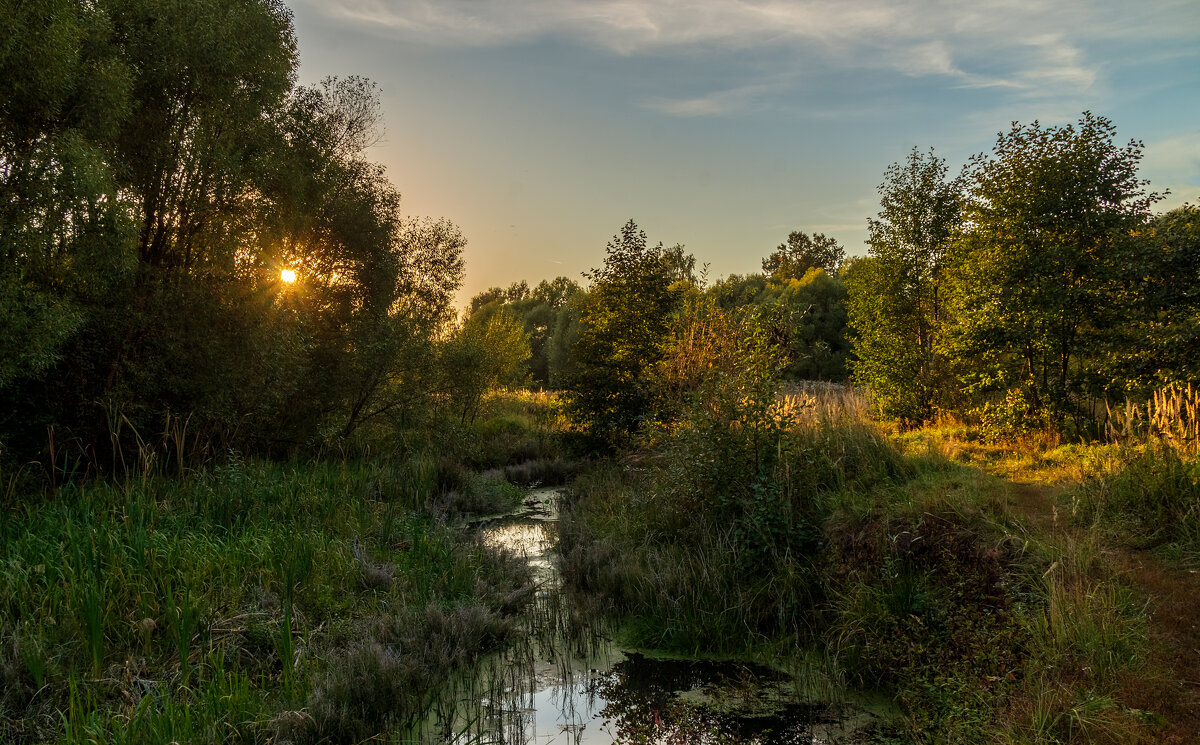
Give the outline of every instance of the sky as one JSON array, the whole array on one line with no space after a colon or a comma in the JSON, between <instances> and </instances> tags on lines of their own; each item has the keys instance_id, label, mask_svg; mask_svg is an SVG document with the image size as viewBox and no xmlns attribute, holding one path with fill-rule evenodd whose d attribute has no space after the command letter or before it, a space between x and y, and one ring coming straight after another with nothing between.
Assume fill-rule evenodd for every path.
<instances>
[{"instance_id":1,"label":"sky","mask_svg":"<svg viewBox=\"0 0 1200 745\"><path fill-rule=\"evenodd\" d=\"M1121 145L1134 138L1145 144L1141 173L1155 191L1171 192L1155 209L1200 202L1200 0L975 0L291 0L300 49L300 83L312 84L327 76L368 76L381 88L384 135L367 155L386 166L408 215L449 218L467 237L465 281L458 305L488 287L565 276L586 284L580 274L603 263L605 244L632 218L654 243L684 244L712 278L761 270L760 263L793 230L831 234L853 255L865 253L866 220L878 211L877 187L888 164L904 159L912 147L933 148L957 172L973 154L987 152L1010 123L1066 124L1087 110L1114 121Z\"/></svg>"}]
</instances>

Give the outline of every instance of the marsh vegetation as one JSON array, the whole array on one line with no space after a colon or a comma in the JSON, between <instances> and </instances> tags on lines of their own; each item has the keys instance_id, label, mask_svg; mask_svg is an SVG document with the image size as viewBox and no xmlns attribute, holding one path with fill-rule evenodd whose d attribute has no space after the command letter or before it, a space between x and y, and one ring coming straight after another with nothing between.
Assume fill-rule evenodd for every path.
<instances>
[{"instance_id":1,"label":"marsh vegetation","mask_svg":"<svg viewBox=\"0 0 1200 745\"><path fill-rule=\"evenodd\" d=\"M1065 125L1016 124L956 177L936 153L915 150L885 170L867 256L850 258L834 237L793 230L755 272L712 280L683 245L654 244L632 219L619 229L583 285L565 276L485 290L456 312L466 238L451 221L403 215L397 191L368 153L382 131L377 87L354 76L299 86L292 14L279 0L50 0L0 6L11 43L0 54L0 741L26 744L528 742L550 731L564 742L1185 743L1199 740L1200 402L1200 218L1192 205L1153 215L1158 197L1137 174L1141 143L1117 144L1112 123L1089 112Z\"/></svg>"}]
</instances>

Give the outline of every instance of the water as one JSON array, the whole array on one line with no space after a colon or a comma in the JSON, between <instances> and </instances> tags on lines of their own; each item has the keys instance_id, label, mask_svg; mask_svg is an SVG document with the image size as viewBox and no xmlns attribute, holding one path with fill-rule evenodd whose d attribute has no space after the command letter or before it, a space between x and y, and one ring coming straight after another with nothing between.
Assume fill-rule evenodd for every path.
<instances>
[{"instance_id":1,"label":"water","mask_svg":"<svg viewBox=\"0 0 1200 745\"><path fill-rule=\"evenodd\" d=\"M598 623L581 623L561 591L561 579L555 564L558 489L531 490L522 508L509 515L479 522L483 540L488 545L526 557L539 585L524 641L486 660L437 713L437 738L460 745L612 745L616 743L644 743L648 745L719 744L783 745L858 742L874 717L857 707L803 701L797 681L791 676L768 667L728 661L660 659L615 646Z\"/></svg>"}]
</instances>

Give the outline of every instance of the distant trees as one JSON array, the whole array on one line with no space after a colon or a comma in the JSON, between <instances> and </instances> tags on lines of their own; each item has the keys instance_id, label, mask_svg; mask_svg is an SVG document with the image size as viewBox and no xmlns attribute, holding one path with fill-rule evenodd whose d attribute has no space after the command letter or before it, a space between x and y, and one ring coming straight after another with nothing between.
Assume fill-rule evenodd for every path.
<instances>
[{"instance_id":1,"label":"distant trees","mask_svg":"<svg viewBox=\"0 0 1200 745\"><path fill-rule=\"evenodd\" d=\"M522 323L530 349L527 365L531 384L558 389L564 385L565 367L568 363L568 352L578 335L578 323L582 290L576 282L565 277L559 277L552 280L543 280L531 291L525 281L515 283L508 288L493 287L474 296L467 309L468 319L487 317L503 309L513 314Z\"/></svg>"},{"instance_id":2,"label":"distant trees","mask_svg":"<svg viewBox=\"0 0 1200 745\"><path fill-rule=\"evenodd\" d=\"M835 275L844 259L844 248L833 238L820 233L808 234L801 231L792 231L781 245L762 262L762 270L771 279L778 282L802 278L810 269L818 268Z\"/></svg>"},{"instance_id":3,"label":"distant trees","mask_svg":"<svg viewBox=\"0 0 1200 745\"><path fill-rule=\"evenodd\" d=\"M507 308L501 307L490 313L470 316L442 348L441 371L443 378L442 390L447 393L453 409L462 423L474 419L485 394L499 387L518 386L525 382L527 375L523 366L530 356L530 343L519 319Z\"/></svg>"}]
</instances>

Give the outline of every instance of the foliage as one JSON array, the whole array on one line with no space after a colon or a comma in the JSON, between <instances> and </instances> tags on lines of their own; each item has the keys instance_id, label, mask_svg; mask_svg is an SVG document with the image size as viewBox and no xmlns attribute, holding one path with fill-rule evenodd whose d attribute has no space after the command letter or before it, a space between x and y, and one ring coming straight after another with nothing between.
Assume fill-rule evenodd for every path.
<instances>
[{"instance_id":1,"label":"foliage","mask_svg":"<svg viewBox=\"0 0 1200 745\"><path fill-rule=\"evenodd\" d=\"M774 281L760 274L734 275L721 279L705 290L705 294L724 310L742 309L757 314L774 344L786 353L787 362L781 373L786 379L840 381L846 378L846 365L850 350L846 317L846 288L841 275L830 273L818 268L812 268L799 278Z\"/></svg>"},{"instance_id":2,"label":"foliage","mask_svg":"<svg viewBox=\"0 0 1200 745\"><path fill-rule=\"evenodd\" d=\"M856 262L846 274L848 322L853 329L854 380L870 388L883 415L912 424L929 420L945 399L946 369L938 333L946 320L945 260L960 219L958 200L962 185L959 179L946 181L947 164L930 151L927 155L914 148L905 162L890 165L880 186L881 209L876 220L868 220L870 258Z\"/></svg>"},{"instance_id":3,"label":"foliage","mask_svg":"<svg viewBox=\"0 0 1200 745\"><path fill-rule=\"evenodd\" d=\"M1146 192L1136 173L1143 145L1135 140L1122 147L1114 144L1115 128L1108 120L1085 112L1077 123L1056 127L1015 124L1009 132L1000 134L990 156L976 155L969 168L971 183L964 210L965 231L954 249L952 310L954 355L971 362L961 375L968 391L1023 389L1028 415L1044 414L1059 425L1072 410L1072 395L1103 392L1103 384L1090 376L1089 363L1104 354L1107 334L1131 306L1125 288L1144 277L1144 264L1137 257L1135 233L1143 228L1156 194Z\"/></svg>"},{"instance_id":4,"label":"foliage","mask_svg":"<svg viewBox=\"0 0 1200 745\"><path fill-rule=\"evenodd\" d=\"M278 0L220 0L201 4L166 0L109 0L93 3L57 1L0 9L13 43L0 52L0 72L6 92L0 105L0 332L0 389L11 404L0 420L4 449L26 459L40 457L48 427L100 466L118 447L112 425L123 418L138 432L162 431L173 412L190 413L198 450L233 445L268 452L349 436L366 422L403 419L430 386L431 342L449 318L450 300L462 278L462 236L451 223L401 218L398 193L363 152L379 137L379 101L374 85L360 78L330 79L311 87L295 86L296 46L290 11ZM283 267L298 271L294 286L279 282Z\"/></svg>"},{"instance_id":5,"label":"foliage","mask_svg":"<svg viewBox=\"0 0 1200 745\"><path fill-rule=\"evenodd\" d=\"M603 470L577 480L561 526L565 574L582 590L619 612L631 642L687 652L745 653L768 640L789 639L811 623L822 591L814 568L822 549L822 530L831 495L842 489L868 488L901 469L897 457L874 431L844 417L839 407L792 406L790 399L776 396L778 355L754 316L724 312L710 298L696 297L681 311L674 340L660 369L661 398L683 401L676 420L647 437L653 448L626 467Z\"/></svg>"},{"instance_id":6,"label":"foliage","mask_svg":"<svg viewBox=\"0 0 1200 745\"><path fill-rule=\"evenodd\" d=\"M1072 496L1072 516L1085 525L1094 525L1115 540L1139 547L1152 547L1171 544L1195 560L1200 559L1200 462L1195 455L1188 455L1163 442L1151 441L1145 445L1128 449L1119 456L1116 465L1083 483Z\"/></svg>"},{"instance_id":7,"label":"foliage","mask_svg":"<svg viewBox=\"0 0 1200 745\"><path fill-rule=\"evenodd\" d=\"M531 292L525 282L516 283L507 289L493 287L473 297L468 308L468 317L487 316L502 308L519 318L529 339L530 353L528 368L531 382L549 388L561 388L564 368L570 348L578 335L578 324L582 291L578 284L566 277L558 277L553 280L542 280Z\"/></svg>"},{"instance_id":8,"label":"foliage","mask_svg":"<svg viewBox=\"0 0 1200 745\"><path fill-rule=\"evenodd\" d=\"M814 267L800 278L788 280L781 284L771 283L756 299L772 340L785 352L786 364L781 373L784 378L794 380L842 381L846 379L846 366L850 351L847 323L847 289L842 277Z\"/></svg>"},{"instance_id":9,"label":"foliage","mask_svg":"<svg viewBox=\"0 0 1200 745\"><path fill-rule=\"evenodd\" d=\"M518 319L504 307L489 314L478 313L470 317L448 342L444 344L441 353L441 369L444 379L442 387L460 421L474 420L485 394L497 388L520 385L525 377L524 364L530 357L530 343Z\"/></svg>"},{"instance_id":10,"label":"foliage","mask_svg":"<svg viewBox=\"0 0 1200 745\"><path fill-rule=\"evenodd\" d=\"M840 514L830 532L831 550L827 569L833 598L829 638L834 640L849 676L865 685L883 685L897 691L911 730L930 738L955 733L961 739L981 739L995 706L1012 690L1015 679L1007 673L1021 667L1028 636L1020 610L1020 554L1014 542L996 544L995 528L981 514L959 504L913 514L902 504L866 516Z\"/></svg>"},{"instance_id":11,"label":"foliage","mask_svg":"<svg viewBox=\"0 0 1200 745\"><path fill-rule=\"evenodd\" d=\"M580 335L573 349L573 366L569 388L569 405L577 424L595 441L609 445L624 444L654 413L653 392L647 382L647 374L663 357L671 317L678 303L678 293L671 289L672 277L665 262L661 244L650 248L645 235L631 219L607 246L605 264L587 275L592 283L583 307Z\"/></svg>"},{"instance_id":12,"label":"foliage","mask_svg":"<svg viewBox=\"0 0 1200 745\"><path fill-rule=\"evenodd\" d=\"M756 301L766 289L768 282L767 278L761 274L754 273L745 275L729 275L718 280L706 289L706 293L715 299L718 305L726 310L748 305Z\"/></svg>"},{"instance_id":13,"label":"foliage","mask_svg":"<svg viewBox=\"0 0 1200 745\"><path fill-rule=\"evenodd\" d=\"M65 487L55 499L3 514L0 526L0 740L7 742L258 742L267 739L317 739L318 731L344 738L343 723L352 722L368 736L418 716L454 672L504 639L517 605L513 595L529 585L523 562L497 554L424 512L424 504L444 497L423 456L410 459L276 464L235 458L210 469L171 479L149 474L123 485L97 484ZM383 648L402 690L388 700L374 695L397 680L360 675L362 650Z\"/></svg>"},{"instance_id":14,"label":"foliage","mask_svg":"<svg viewBox=\"0 0 1200 745\"><path fill-rule=\"evenodd\" d=\"M816 268L831 273L837 272L844 258L845 250L836 240L821 233L808 234L801 231L792 231L788 236L786 241L778 246L775 251L762 261L762 271L772 280L778 282L801 278L810 270Z\"/></svg>"},{"instance_id":15,"label":"foliage","mask_svg":"<svg viewBox=\"0 0 1200 745\"><path fill-rule=\"evenodd\" d=\"M1109 368L1103 371L1104 377L1127 389L1144 390L1166 383L1184 383L1200 380L1200 337L1200 206L1186 204L1153 218L1137 237L1133 249L1140 252L1135 259L1145 267L1144 280L1132 285L1134 307L1130 309L1130 323L1114 328L1112 345L1115 352Z\"/></svg>"},{"instance_id":16,"label":"foliage","mask_svg":"<svg viewBox=\"0 0 1200 745\"><path fill-rule=\"evenodd\" d=\"M700 282L695 270L696 260L692 254L687 253L683 244L677 244L663 250L662 259L667 268L667 272L672 284L679 283L686 285L698 286Z\"/></svg>"}]
</instances>

